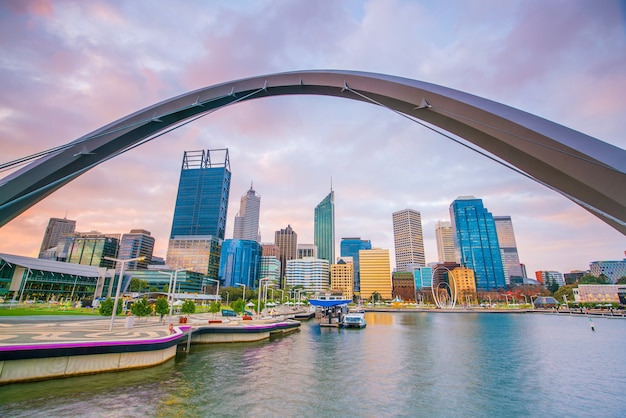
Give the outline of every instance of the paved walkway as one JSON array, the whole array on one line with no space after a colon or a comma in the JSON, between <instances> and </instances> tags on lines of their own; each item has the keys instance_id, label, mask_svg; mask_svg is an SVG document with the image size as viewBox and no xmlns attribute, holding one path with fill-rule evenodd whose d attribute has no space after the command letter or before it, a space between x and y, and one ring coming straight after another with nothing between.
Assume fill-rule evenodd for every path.
<instances>
[{"instance_id":1,"label":"paved walkway","mask_svg":"<svg viewBox=\"0 0 626 418\"><path fill-rule=\"evenodd\" d=\"M113 330L109 332L110 318L96 319L92 317L78 318L74 317L70 319L62 317L0 317L0 346L45 343L81 342L90 341L116 341L150 339L162 337L170 335L168 321L160 322L158 317L144 318L140 319L136 318L132 328L126 328L126 318L116 319ZM176 326L178 321L176 316L176 322L172 321Z\"/></svg>"}]
</instances>

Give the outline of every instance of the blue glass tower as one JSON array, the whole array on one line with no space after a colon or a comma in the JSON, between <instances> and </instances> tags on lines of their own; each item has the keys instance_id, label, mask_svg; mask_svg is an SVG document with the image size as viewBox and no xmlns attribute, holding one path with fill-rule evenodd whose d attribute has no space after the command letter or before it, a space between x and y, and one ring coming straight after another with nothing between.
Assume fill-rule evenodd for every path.
<instances>
[{"instance_id":1,"label":"blue glass tower","mask_svg":"<svg viewBox=\"0 0 626 418\"><path fill-rule=\"evenodd\" d=\"M340 246L340 257L352 257L354 266L354 291L360 291L360 275L359 252L361 250L371 250L372 248L370 240L363 240L359 237L348 237L342 239Z\"/></svg>"},{"instance_id":2,"label":"blue glass tower","mask_svg":"<svg viewBox=\"0 0 626 418\"><path fill-rule=\"evenodd\" d=\"M176 236L211 236L224 240L231 176L228 149L215 149L217 150L185 151L183 160L170 238L171 240ZM223 158L216 158L220 154Z\"/></svg>"},{"instance_id":3,"label":"blue glass tower","mask_svg":"<svg viewBox=\"0 0 626 418\"><path fill-rule=\"evenodd\" d=\"M334 191L331 190L329 194L316 206L314 213L314 243L318 249L318 258L326 260L332 265L335 261L335 229L334 206Z\"/></svg>"},{"instance_id":4,"label":"blue glass tower","mask_svg":"<svg viewBox=\"0 0 626 418\"><path fill-rule=\"evenodd\" d=\"M483 205L482 200L471 196L457 198L450 206L450 215L457 257L462 265L474 270L477 290L490 290L506 287L504 270L495 222L493 216Z\"/></svg>"},{"instance_id":5,"label":"blue glass tower","mask_svg":"<svg viewBox=\"0 0 626 418\"><path fill-rule=\"evenodd\" d=\"M261 266L262 248L261 243L251 240L228 239L223 242L221 252L220 262L218 274L218 279L224 287L230 287L237 286L237 283L243 284L247 287L253 289L257 288Z\"/></svg>"}]
</instances>

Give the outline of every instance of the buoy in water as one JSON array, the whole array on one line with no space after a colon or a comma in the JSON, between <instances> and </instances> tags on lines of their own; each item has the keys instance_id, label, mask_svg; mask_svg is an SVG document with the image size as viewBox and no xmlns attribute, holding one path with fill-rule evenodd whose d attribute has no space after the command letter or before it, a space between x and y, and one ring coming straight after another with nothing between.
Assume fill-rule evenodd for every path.
<instances>
[{"instance_id":1,"label":"buoy in water","mask_svg":"<svg viewBox=\"0 0 626 418\"><path fill-rule=\"evenodd\" d=\"M596 331L595 330L594 324L591 318L589 319L590 323L590 327L592 331Z\"/></svg>"}]
</instances>

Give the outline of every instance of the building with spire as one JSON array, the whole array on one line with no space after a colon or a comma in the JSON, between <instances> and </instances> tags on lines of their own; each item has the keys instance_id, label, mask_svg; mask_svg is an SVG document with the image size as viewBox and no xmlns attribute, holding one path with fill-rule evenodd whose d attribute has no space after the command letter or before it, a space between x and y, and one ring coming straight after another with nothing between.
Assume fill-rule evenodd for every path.
<instances>
[{"instance_id":1,"label":"building with spire","mask_svg":"<svg viewBox=\"0 0 626 418\"><path fill-rule=\"evenodd\" d=\"M335 262L335 227L334 204L334 192L331 186L331 191L316 207L314 211L314 244L317 248L318 254L318 258L326 260L331 264Z\"/></svg>"},{"instance_id":2,"label":"building with spire","mask_svg":"<svg viewBox=\"0 0 626 418\"><path fill-rule=\"evenodd\" d=\"M495 222L492 214L483 205L482 199L478 199L472 196L462 196L453 201L450 207L450 215L457 258L462 266L473 269L475 278L477 292L505 288L506 284L503 265Z\"/></svg>"},{"instance_id":3,"label":"building with spire","mask_svg":"<svg viewBox=\"0 0 626 418\"><path fill-rule=\"evenodd\" d=\"M259 223L261 196L256 194L251 183L250 189L241 198L239 213L234 217L234 224L233 239L251 240L261 243L261 238L259 230Z\"/></svg>"},{"instance_id":4,"label":"building with spire","mask_svg":"<svg viewBox=\"0 0 626 418\"><path fill-rule=\"evenodd\" d=\"M409 271L409 266L414 265L425 266L425 256L421 218L420 212L412 209L406 209L392 213L394 237L396 264L397 271Z\"/></svg>"}]
</instances>

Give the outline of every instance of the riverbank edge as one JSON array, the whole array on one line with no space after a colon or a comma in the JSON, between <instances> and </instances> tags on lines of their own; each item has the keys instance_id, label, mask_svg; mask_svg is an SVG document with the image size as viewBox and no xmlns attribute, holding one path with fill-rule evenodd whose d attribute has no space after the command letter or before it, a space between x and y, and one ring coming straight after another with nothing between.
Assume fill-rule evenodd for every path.
<instances>
[{"instance_id":1,"label":"riverbank edge","mask_svg":"<svg viewBox=\"0 0 626 418\"><path fill-rule=\"evenodd\" d=\"M297 321L288 319L282 321L240 324L193 324L173 327L173 334L164 337L119 341L113 339L105 340L48 343L0 345L0 385L43 380L151 367L162 364L175 357L180 345L183 351L188 351L191 344L254 342L270 338L271 334L285 334L298 330L301 324Z\"/></svg>"}]
</instances>

